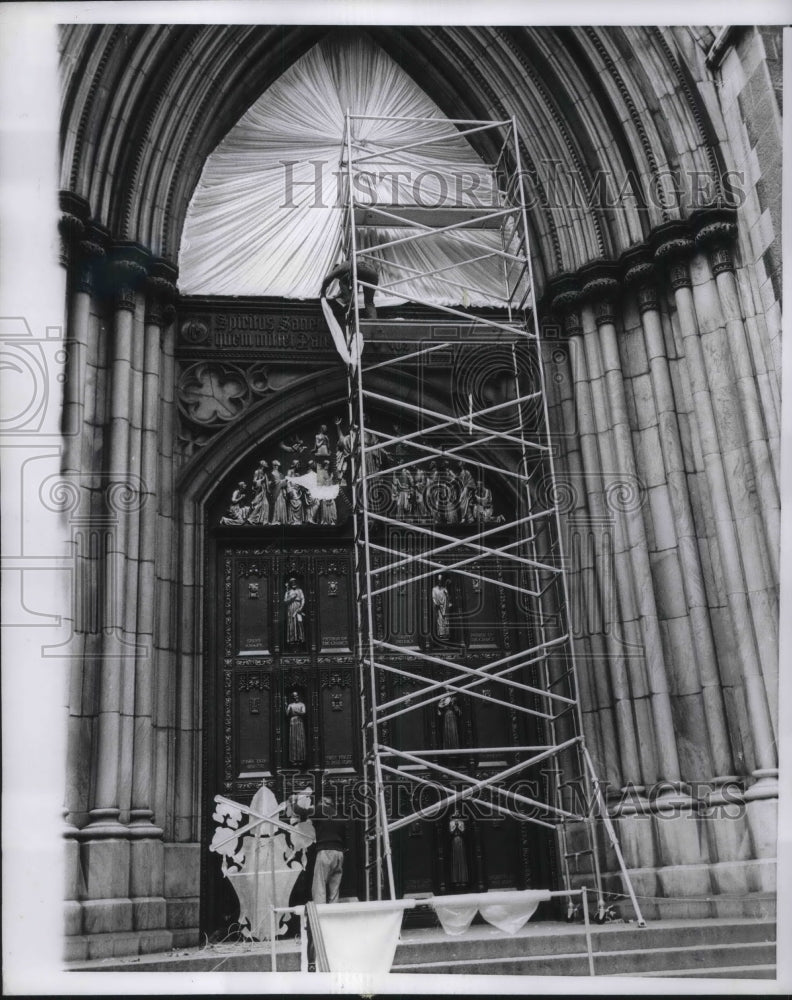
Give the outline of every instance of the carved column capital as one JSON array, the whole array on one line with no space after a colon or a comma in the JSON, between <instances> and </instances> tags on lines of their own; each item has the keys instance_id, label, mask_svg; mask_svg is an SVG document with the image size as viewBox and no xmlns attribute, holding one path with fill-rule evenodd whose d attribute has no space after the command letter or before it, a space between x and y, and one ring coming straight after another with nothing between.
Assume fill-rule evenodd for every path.
<instances>
[{"instance_id":1,"label":"carved column capital","mask_svg":"<svg viewBox=\"0 0 792 1000\"><path fill-rule=\"evenodd\" d=\"M642 314L648 311L657 311L659 307L657 280L657 271L648 250L643 249L633 254L626 254L623 263L625 267L624 278L625 287L635 292L638 302L639 312Z\"/></svg>"},{"instance_id":2,"label":"carved column capital","mask_svg":"<svg viewBox=\"0 0 792 1000\"><path fill-rule=\"evenodd\" d=\"M666 267L671 285L674 291L684 287L691 287L691 281L688 263L689 259L695 251L695 242L687 235L678 235L659 243L655 250L655 260L660 264Z\"/></svg>"},{"instance_id":3,"label":"carved column capital","mask_svg":"<svg viewBox=\"0 0 792 1000\"><path fill-rule=\"evenodd\" d=\"M89 224L90 216L90 207L84 199L67 191L61 191L59 195L59 205L61 213L58 223L58 228L60 236L60 262L68 271L75 265L78 255L78 245Z\"/></svg>"},{"instance_id":4,"label":"carved column capital","mask_svg":"<svg viewBox=\"0 0 792 1000\"><path fill-rule=\"evenodd\" d=\"M593 303L595 321L598 328L605 324L615 325L616 315L616 306L620 288L620 282L614 277L603 275L588 280L583 288L583 297Z\"/></svg>"},{"instance_id":5,"label":"carved column capital","mask_svg":"<svg viewBox=\"0 0 792 1000\"><path fill-rule=\"evenodd\" d=\"M78 254L77 246L85 230L85 222L77 216L68 212L63 212L59 218L58 227L60 238L60 264L70 271Z\"/></svg>"},{"instance_id":6,"label":"carved column capital","mask_svg":"<svg viewBox=\"0 0 792 1000\"><path fill-rule=\"evenodd\" d=\"M147 278L149 258L147 252L136 244L119 244L113 247L110 257L108 272L109 286L115 309L134 311L138 291L142 289Z\"/></svg>"},{"instance_id":7,"label":"carved column capital","mask_svg":"<svg viewBox=\"0 0 792 1000\"><path fill-rule=\"evenodd\" d=\"M582 326L579 309L580 303L580 289L572 276L563 276L554 281L551 290L552 299L551 304L552 310L561 318L565 335L570 337L582 334Z\"/></svg>"},{"instance_id":8,"label":"carved column capital","mask_svg":"<svg viewBox=\"0 0 792 1000\"><path fill-rule=\"evenodd\" d=\"M102 265L106 256L106 250L103 244L97 241L93 232L89 231L86 238L79 243L76 273L75 278L75 285L77 290L89 294L93 293L96 283L97 271Z\"/></svg>"},{"instance_id":9,"label":"carved column capital","mask_svg":"<svg viewBox=\"0 0 792 1000\"><path fill-rule=\"evenodd\" d=\"M737 232L736 224L730 220L712 221L700 228L696 234L696 244L701 248L707 251L712 271L714 276L735 269L732 254L732 248Z\"/></svg>"},{"instance_id":10,"label":"carved column capital","mask_svg":"<svg viewBox=\"0 0 792 1000\"><path fill-rule=\"evenodd\" d=\"M151 266L146 283L146 323L156 325L162 328L170 324L175 317L176 312L174 303L178 294L175 282L177 274L176 269L165 260L156 260Z\"/></svg>"}]
</instances>

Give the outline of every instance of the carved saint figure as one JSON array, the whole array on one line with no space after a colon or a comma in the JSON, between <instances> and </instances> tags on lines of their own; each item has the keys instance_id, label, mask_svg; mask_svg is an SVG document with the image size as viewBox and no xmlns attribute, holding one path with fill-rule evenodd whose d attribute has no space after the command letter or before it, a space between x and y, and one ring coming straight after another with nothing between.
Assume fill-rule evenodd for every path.
<instances>
[{"instance_id":1,"label":"carved saint figure","mask_svg":"<svg viewBox=\"0 0 792 1000\"><path fill-rule=\"evenodd\" d=\"M327 426L323 424L320 428L315 437L314 457L319 458L329 457L330 453L329 448L330 441L327 432Z\"/></svg>"},{"instance_id":2,"label":"carved saint figure","mask_svg":"<svg viewBox=\"0 0 792 1000\"><path fill-rule=\"evenodd\" d=\"M251 524L266 524L269 520L270 508L268 496L268 477L267 472L268 464L265 460L261 460L254 473L253 481L254 489L254 497L248 519Z\"/></svg>"},{"instance_id":3,"label":"carved saint figure","mask_svg":"<svg viewBox=\"0 0 792 1000\"><path fill-rule=\"evenodd\" d=\"M475 520L488 521L495 520L492 492L486 485L482 478L477 486L473 501L473 517Z\"/></svg>"},{"instance_id":4,"label":"carved saint figure","mask_svg":"<svg viewBox=\"0 0 792 1000\"><path fill-rule=\"evenodd\" d=\"M304 617L305 596L296 579L292 576L288 582L284 598L286 609L286 644L294 645L303 643L305 638Z\"/></svg>"},{"instance_id":5,"label":"carved saint figure","mask_svg":"<svg viewBox=\"0 0 792 1000\"><path fill-rule=\"evenodd\" d=\"M423 468L417 467L413 475L413 512L416 517L424 518L428 514L425 497L427 484L427 478L426 473Z\"/></svg>"},{"instance_id":6,"label":"carved saint figure","mask_svg":"<svg viewBox=\"0 0 792 1000\"><path fill-rule=\"evenodd\" d=\"M321 500L319 514L319 523L325 525L335 525L337 522L337 507L335 498L325 498ZM329 467L329 460L325 459L319 463L316 473L318 487L328 487L333 485L333 477Z\"/></svg>"},{"instance_id":7,"label":"carved saint figure","mask_svg":"<svg viewBox=\"0 0 792 1000\"><path fill-rule=\"evenodd\" d=\"M231 499L231 503L228 514L221 518L221 524L228 525L244 524L248 517L250 510L248 491L247 487L244 481L239 481L233 493Z\"/></svg>"},{"instance_id":8,"label":"carved saint figure","mask_svg":"<svg viewBox=\"0 0 792 1000\"><path fill-rule=\"evenodd\" d=\"M412 510L413 484L413 477L408 469L402 469L393 473L394 491L396 506L396 517L403 518L409 516Z\"/></svg>"},{"instance_id":9,"label":"carved saint figure","mask_svg":"<svg viewBox=\"0 0 792 1000\"><path fill-rule=\"evenodd\" d=\"M473 520L472 511L472 505L475 493L476 486L474 477L470 471L462 462L458 462L456 478L459 491L458 509L459 513L459 519L461 523L469 523Z\"/></svg>"},{"instance_id":10,"label":"carved saint figure","mask_svg":"<svg viewBox=\"0 0 792 1000\"><path fill-rule=\"evenodd\" d=\"M299 475L299 462L294 460L287 471L284 488L286 511L286 520L288 524L293 525L303 524L305 519L303 501L303 488L293 480Z\"/></svg>"},{"instance_id":11,"label":"carved saint figure","mask_svg":"<svg viewBox=\"0 0 792 1000\"><path fill-rule=\"evenodd\" d=\"M459 487L447 459L441 459L437 475L437 490L439 517L440 523L453 524L458 523L458 511L457 507Z\"/></svg>"},{"instance_id":12,"label":"carved saint figure","mask_svg":"<svg viewBox=\"0 0 792 1000\"><path fill-rule=\"evenodd\" d=\"M449 822L449 830L451 837L451 883L457 885L463 885L469 882L469 874L467 862L467 852L464 838L465 824L464 820L458 816L453 816Z\"/></svg>"},{"instance_id":13,"label":"carved saint figure","mask_svg":"<svg viewBox=\"0 0 792 1000\"><path fill-rule=\"evenodd\" d=\"M308 462L309 470L303 480L309 478L313 480L312 484L307 487L301 482L302 495L306 523L316 523L318 518L320 506L320 500L312 491L312 486L318 482L318 472L316 463L312 460Z\"/></svg>"},{"instance_id":14,"label":"carved saint figure","mask_svg":"<svg viewBox=\"0 0 792 1000\"><path fill-rule=\"evenodd\" d=\"M459 720L461 713L455 694L448 694L441 699L437 709L442 725L442 749L458 749L460 745L459 732Z\"/></svg>"},{"instance_id":15,"label":"carved saint figure","mask_svg":"<svg viewBox=\"0 0 792 1000\"><path fill-rule=\"evenodd\" d=\"M441 576L438 576L431 595L434 612L435 634L439 640L447 640L450 635L450 627L449 614L451 605L449 593L446 583Z\"/></svg>"},{"instance_id":16,"label":"carved saint figure","mask_svg":"<svg viewBox=\"0 0 792 1000\"><path fill-rule=\"evenodd\" d=\"M303 764L306 758L306 742L305 723L306 707L297 691L292 691L291 700L286 707L286 714L289 721L289 761L294 764Z\"/></svg>"},{"instance_id":17,"label":"carved saint figure","mask_svg":"<svg viewBox=\"0 0 792 1000\"><path fill-rule=\"evenodd\" d=\"M336 427L337 441L335 456L335 472L336 476L339 481L343 480L355 443L355 429L353 424L348 433L342 432L342 417L336 417L334 421Z\"/></svg>"},{"instance_id":18,"label":"carved saint figure","mask_svg":"<svg viewBox=\"0 0 792 1000\"><path fill-rule=\"evenodd\" d=\"M287 522L287 510L284 492L284 487L283 476L280 470L282 464L276 459L272 461L271 476L273 485L272 498L272 513L271 524L282 524Z\"/></svg>"}]
</instances>

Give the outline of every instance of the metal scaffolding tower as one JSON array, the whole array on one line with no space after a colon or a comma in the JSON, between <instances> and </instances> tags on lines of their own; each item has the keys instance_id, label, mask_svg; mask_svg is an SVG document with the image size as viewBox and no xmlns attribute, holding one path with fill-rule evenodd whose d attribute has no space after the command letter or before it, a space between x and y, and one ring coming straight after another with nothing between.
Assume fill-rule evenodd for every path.
<instances>
[{"instance_id":1,"label":"metal scaffolding tower","mask_svg":"<svg viewBox=\"0 0 792 1000\"><path fill-rule=\"evenodd\" d=\"M570 858L590 855L601 917L605 916L596 834L604 826L640 925L643 921L583 736L560 519L556 499L554 461L540 336L535 305L529 230L517 122L411 119L420 134L414 141L371 142L358 139L363 117L347 113L341 162L346 184L342 248L349 270L349 307L342 325L348 371L360 678L365 776L375 791L376 804L369 807L365 843L371 893L396 897L391 838L396 831L466 804L556 831L566 888L570 888ZM483 206L470 197L435 205L361 203L357 177L379 159L392 164L407 153L431 152L436 143L474 136L497 154L488 166L491 196ZM414 745L420 726L409 726L409 716L446 705L453 714L462 703L504 707L522 719L513 745L454 746L453 734L436 746ZM509 609L509 647L485 656L471 645L454 641L453 587L500 602ZM396 594L419 594L427 624L420 642L396 641L377 622L376 606ZM395 782L431 790L427 803L400 815L389 806L386 785ZM370 305L374 291L408 302L401 318L374 318ZM427 378L441 370L449 377L447 398L429 393ZM569 851L566 836L571 825L587 831L584 850ZM397 248L412 244L421 267L399 262ZM458 307L473 293L487 297L490 307ZM448 164L446 191L456 189L453 164ZM393 430L385 432L375 414L387 414ZM577 782L585 803L596 803L595 815L573 793ZM494 278L483 288L472 285L483 274ZM485 373L498 369L497 393ZM359 303L357 289L367 290L368 309ZM500 482L497 502L488 482ZM379 119L404 127L405 118ZM483 767L469 766L472 754Z\"/></svg>"}]
</instances>

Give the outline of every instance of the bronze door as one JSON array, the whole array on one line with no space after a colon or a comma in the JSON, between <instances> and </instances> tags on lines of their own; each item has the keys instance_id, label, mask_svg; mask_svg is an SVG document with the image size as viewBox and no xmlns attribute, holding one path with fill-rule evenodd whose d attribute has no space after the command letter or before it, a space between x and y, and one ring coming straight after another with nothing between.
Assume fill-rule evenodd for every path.
<instances>
[{"instance_id":1,"label":"bronze door","mask_svg":"<svg viewBox=\"0 0 792 1000\"><path fill-rule=\"evenodd\" d=\"M205 760L203 928L210 932L227 930L238 914L238 900L221 873L219 856L205 849L213 835L213 798L217 794L247 804L264 781L280 801L306 784L319 791L323 780L340 802L350 802L360 771L360 751L358 682L353 649L354 627L354 592L350 544L285 545L278 543L249 545L219 542L215 550L207 636L211 657L205 687L206 756ZM352 820L353 841L345 865L341 897L365 897L360 851L361 823Z\"/></svg>"}]
</instances>

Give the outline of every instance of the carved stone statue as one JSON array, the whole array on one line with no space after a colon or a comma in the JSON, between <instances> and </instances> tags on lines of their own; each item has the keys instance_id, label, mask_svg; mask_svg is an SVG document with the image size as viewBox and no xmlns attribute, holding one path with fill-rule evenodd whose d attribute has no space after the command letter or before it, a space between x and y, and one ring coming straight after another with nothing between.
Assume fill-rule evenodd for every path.
<instances>
[{"instance_id":1,"label":"carved stone statue","mask_svg":"<svg viewBox=\"0 0 792 1000\"><path fill-rule=\"evenodd\" d=\"M442 725L442 749L458 749L460 745L459 730L459 720L461 712L455 695L449 694L442 698L437 709Z\"/></svg>"},{"instance_id":2,"label":"carved stone statue","mask_svg":"<svg viewBox=\"0 0 792 1000\"><path fill-rule=\"evenodd\" d=\"M466 885L469 880L469 873L467 861L467 852L464 838L465 824L464 820L458 816L453 816L449 822L449 830L451 837L451 882L455 885Z\"/></svg>"},{"instance_id":3,"label":"carved stone statue","mask_svg":"<svg viewBox=\"0 0 792 1000\"><path fill-rule=\"evenodd\" d=\"M408 517L411 514L413 506L413 478L409 469L402 469L393 473L394 490L396 507L396 516L400 518Z\"/></svg>"},{"instance_id":4,"label":"carved stone statue","mask_svg":"<svg viewBox=\"0 0 792 1000\"><path fill-rule=\"evenodd\" d=\"M425 518L428 513L425 499L427 484L427 475L423 468L417 467L413 475L413 513L415 517Z\"/></svg>"},{"instance_id":5,"label":"carved stone statue","mask_svg":"<svg viewBox=\"0 0 792 1000\"><path fill-rule=\"evenodd\" d=\"M272 461L271 473L271 477L273 485L272 496L272 509L271 524L284 524L287 520L287 510L284 492L284 484L280 461L276 459Z\"/></svg>"},{"instance_id":6,"label":"carved stone statue","mask_svg":"<svg viewBox=\"0 0 792 1000\"><path fill-rule=\"evenodd\" d=\"M232 495L231 502L228 514L221 518L221 524L228 525L235 525L244 524L247 520L250 510L248 490L245 481L239 481Z\"/></svg>"},{"instance_id":7,"label":"carved stone statue","mask_svg":"<svg viewBox=\"0 0 792 1000\"><path fill-rule=\"evenodd\" d=\"M288 645L298 645L303 643L305 639L304 618L305 594L299 586L296 578L292 577L288 582L284 597L284 601L286 608L286 641Z\"/></svg>"},{"instance_id":8,"label":"carved stone statue","mask_svg":"<svg viewBox=\"0 0 792 1000\"><path fill-rule=\"evenodd\" d=\"M449 463L447 459L441 459L436 479L437 487L439 522L447 524L458 524L458 508L457 510L459 488Z\"/></svg>"},{"instance_id":9,"label":"carved stone statue","mask_svg":"<svg viewBox=\"0 0 792 1000\"><path fill-rule=\"evenodd\" d=\"M317 463L312 460L308 462L309 470L305 477L301 477L304 481L307 477L311 482L311 485L300 484L302 487L302 497L306 523L317 523L320 507L320 498L314 494L313 489L318 481Z\"/></svg>"},{"instance_id":10,"label":"carved stone statue","mask_svg":"<svg viewBox=\"0 0 792 1000\"><path fill-rule=\"evenodd\" d=\"M469 523L473 520L472 511L472 505L476 487L475 479L470 471L462 462L458 462L456 477L459 493L458 503L459 521L462 523Z\"/></svg>"},{"instance_id":11,"label":"carved stone statue","mask_svg":"<svg viewBox=\"0 0 792 1000\"><path fill-rule=\"evenodd\" d=\"M449 593L446 583L439 575L432 590L432 600L434 615L435 635L440 640L447 640L450 636L450 625L449 614L451 605Z\"/></svg>"},{"instance_id":12,"label":"carved stone statue","mask_svg":"<svg viewBox=\"0 0 792 1000\"><path fill-rule=\"evenodd\" d=\"M289 721L289 761L294 764L301 764L305 762L306 756L306 738L305 723L306 707L297 691L292 691L291 700L286 707L286 714Z\"/></svg>"},{"instance_id":13,"label":"carved stone statue","mask_svg":"<svg viewBox=\"0 0 792 1000\"><path fill-rule=\"evenodd\" d=\"M265 524L269 522L270 506L268 496L268 478L267 474L268 464L265 460L261 460L255 471L253 479L254 497L248 518L250 524Z\"/></svg>"},{"instance_id":14,"label":"carved stone statue","mask_svg":"<svg viewBox=\"0 0 792 1000\"><path fill-rule=\"evenodd\" d=\"M335 525L337 522L337 507L335 498L329 496L320 500L319 523L325 525ZM332 492L331 490L327 490L324 488L333 486L333 477L329 467L329 459L324 459L319 465L316 472L318 491L320 495Z\"/></svg>"},{"instance_id":15,"label":"carved stone statue","mask_svg":"<svg viewBox=\"0 0 792 1000\"><path fill-rule=\"evenodd\" d=\"M342 417L336 417L334 421L336 427L337 441L335 457L335 473L338 480L341 481L345 475L355 444L354 424L348 433L342 432Z\"/></svg>"},{"instance_id":16,"label":"carved stone statue","mask_svg":"<svg viewBox=\"0 0 792 1000\"><path fill-rule=\"evenodd\" d=\"M299 462L295 459L291 464L285 478L283 491L285 496L286 514L286 522L291 525L303 524L305 520L305 514L303 502L303 491L301 486L293 481L299 474Z\"/></svg>"},{"instance_id":17,"label":"carved stone statue","mask_svg":"<svg viewBox=\"0 0 792 1000\"><path fill-rule=\"evenodd\" d=\"M477 486L473 501L473 519L480 521L491 521L495 520L492 492L481 478Z\"/></svg>"},{"instance_id":18,"label":"carved stone statue","mask_svg":"<svg viewBox=\"0 0 792 1000\"><path fill-rule=\"evenodd\" d=\"M318 459L330 456L330 452L329 447L330 443L327 431L327 426L323 424L320 428L315 437L314 457Z\"/></svg>"}]
</instances>

